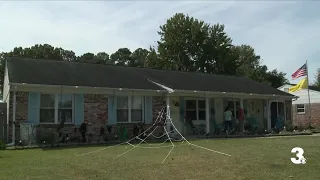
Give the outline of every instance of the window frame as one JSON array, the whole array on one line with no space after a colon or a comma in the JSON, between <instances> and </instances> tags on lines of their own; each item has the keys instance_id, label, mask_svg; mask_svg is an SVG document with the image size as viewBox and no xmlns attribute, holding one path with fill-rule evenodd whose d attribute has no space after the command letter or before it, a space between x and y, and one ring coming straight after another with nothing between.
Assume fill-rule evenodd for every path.
<instances>
[{"instance_id":1,"label":"window frame","mask_svg":"<svg viewBox=\"0 0 320 180\"><path fill-rule=\"evenodd\" d=\"M296 104L296 113L299 114L305 114L305 104ZM300 110L303 109L303 112L298 112L299 108ZM297 107L299 106L304 106L302 107Z\"/></svg>"},{"instance_id":2,"label":"window frame","mask_svg":"<svg viewBox=\"0 0 320 180\"><path fill-rule=\"evenodd\" d=\"M59 108L59 102L60 98L58 97L62 94L48 93L41 93L40 96L40 101L41 103L41 95L54 95L54 122L41 122L41 119L39 119L40 124L60 124L59 117L59 113L58 115L59 109L67 109L65 108ZM72 118L71 122L66 122L63 124L73 124L75 123L74 119L75 121L75 96L74 94L64 93L65 94L70 95L72 96L71 101L72 99ZM40 103L39 111L39 118L40 116L40 111L41 109L45 109L47 108L42 108Z\"/></svg>"},{"instance_id":3,"label":"window frame","mask_svg":"<svg viewBox=\"0 0 320 180\"><path fill-rule=\"evenodd\" d=\"M197 99L199 98L196 99L185 99L185 113L187 113L188 109L189 111L193 111L195 110L196 112L196 117L197 117L196 119L192 119L192 121L199 121L203 122L207 119L199 119L199 111L205 111L206 113L206 108L205 106L204 109L199 108L199 101L204 101L206 107L206 105L205 99L199 99L201 98ZM187 108L187 101L196 101L196 109L189 109Z\"/></svg>"},{"instance_id":4,"label":"window frame","mask_svg":"<svg viewBox=\"0 0 320 180\"><path fill-rule=\"evenodd\" d=\"M226 101L227 105L224 105L224 108L227 106L229 106L229 102L232 102L232 106L234 107L228 107L231 109L229 109L232 113L232 115L236 120L238 116L238 109L236 108L238 104L240 108L241 103L240 100L240 99L231 98L227 98L226 100L225 98L225 103ZM222 110L224 111L224 109Z\"/></svg>"},{"instance_id":5,"label":"window frame","mask_svg":"<svg viewBox=\"0 0 320 180\"><path fill-rule=\"evenodd\" d=\"M124 121L120 122L118 120L118 116L116 120L117 122L117 124L135 123L141 123L145 122L145 117L144 113L145 109L145 96L133 96L123 95L119 95L121 96L117 96L114 98L123 97L127 97L128 101L128 121ZM140 97L142 101L141 103L142 103L141 109L142 113L142 117L141 121L132 121L132 112L133 108L132 107L133 101L133 97ZM116 110L117 111L119 109L117 105ZM120 108L120 109L124 110L121 108Z\"/></svg>"}]
</instances>

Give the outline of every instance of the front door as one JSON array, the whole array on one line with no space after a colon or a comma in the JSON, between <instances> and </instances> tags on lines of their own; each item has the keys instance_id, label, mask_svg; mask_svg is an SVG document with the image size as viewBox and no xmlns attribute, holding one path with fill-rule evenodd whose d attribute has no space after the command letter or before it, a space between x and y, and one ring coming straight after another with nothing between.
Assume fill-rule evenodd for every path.
<instances>
[{"instance_id":1,"label":"front door","mask_svg":"<svg viewBox=\"0 0 320 180\"><path fill-rule=\"evenodd\" d=\"M271 127L274 128L276 124L276 121L278 117L278 115L277 102L272 102L271 105L270 109L271 111Z\"/></svg>"}]
</instances>

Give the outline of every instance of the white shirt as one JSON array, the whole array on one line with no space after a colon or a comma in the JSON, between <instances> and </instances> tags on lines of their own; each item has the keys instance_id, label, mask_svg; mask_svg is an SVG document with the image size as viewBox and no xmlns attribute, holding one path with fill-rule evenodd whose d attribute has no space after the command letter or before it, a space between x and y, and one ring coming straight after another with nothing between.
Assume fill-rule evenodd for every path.
<instances>
[{"instance_id":1,"label":"white shirt","mask_svg":"<svg viewBox=\"0 0 320 180\"><path fill-rule=\"evenodd\" d=\"M226 121L231 121L232 119L232 112L229 110L228 110L224 112L225 120Z\"/></svg>"}]
</instances>

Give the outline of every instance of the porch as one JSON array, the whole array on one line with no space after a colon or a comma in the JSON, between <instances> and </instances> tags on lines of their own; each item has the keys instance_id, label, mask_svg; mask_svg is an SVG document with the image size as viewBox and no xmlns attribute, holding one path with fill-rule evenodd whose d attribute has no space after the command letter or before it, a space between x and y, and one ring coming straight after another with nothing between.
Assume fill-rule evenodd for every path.
<instances>
[{"instance_id":1,"label":"porch","mask_svg":"<svg viewBox=\"0 0 320 180\"><path fill-rule=\"evenodd\" d=\"M248 94L233 94L223 93L212 95L213 94L185 93L181 93L179 94L169 94L166 101L169 106L167 108L170 112L170 117L174 125L183 136L218 136L224 134L225 125L224 122L224 112L226 107L229 107L232 113L233 119L231 124L232 134L235 135L246 133L256 133L263 134L276 129L282 129L287 121L291 121L291 99L287 97L282 97L273 95L267 96ZM244 131L240 132L238 116L239 108L242 108L244 112ZM168 129L170 128L170 124L166 124ZM173 132L177 135L177 132Z\"/></svg>"}]
</instances>

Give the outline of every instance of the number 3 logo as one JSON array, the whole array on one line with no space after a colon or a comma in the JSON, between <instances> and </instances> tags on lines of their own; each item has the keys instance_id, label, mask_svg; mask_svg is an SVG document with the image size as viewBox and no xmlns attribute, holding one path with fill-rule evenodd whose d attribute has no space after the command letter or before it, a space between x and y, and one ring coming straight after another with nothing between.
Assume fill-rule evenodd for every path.
<instances>
[{"instance_id":1,"label":"number 3 logo","mask_svg":"<svg viewBox=\"0 0 320 180\"><path fill-rule=\"evenodd\" d=\"M306 160L303 155L304 154L304 150L303 149L299 147L296 147L292 149L291 152L292 153L296 153L296 158L291 158L292 163L297 164L306 164Z\"/></svg>"}]
</instances>

